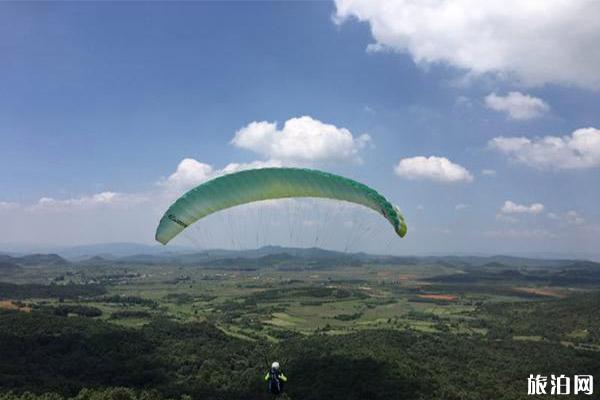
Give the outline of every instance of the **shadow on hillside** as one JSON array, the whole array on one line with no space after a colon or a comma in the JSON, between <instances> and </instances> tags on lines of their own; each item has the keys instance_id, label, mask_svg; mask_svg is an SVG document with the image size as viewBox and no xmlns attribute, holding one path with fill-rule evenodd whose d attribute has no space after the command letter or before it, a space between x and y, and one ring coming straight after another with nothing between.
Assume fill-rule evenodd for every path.
<instances>
[{"instance_id":1,"label":"shadow on hillside","mask_svg":"<svg viewBox=\"0 0 600 400\"><path fill-rule=\"evenodd\" d=\"M293 400L299 399L304 400L367 400L412 399L424 397L431 391L420 381L413 380L394 371L389 365L367 358L357 359L335 355L322 357L299 359L289 364L290 383L288 393Z\"/></svg>"}]
</instances>

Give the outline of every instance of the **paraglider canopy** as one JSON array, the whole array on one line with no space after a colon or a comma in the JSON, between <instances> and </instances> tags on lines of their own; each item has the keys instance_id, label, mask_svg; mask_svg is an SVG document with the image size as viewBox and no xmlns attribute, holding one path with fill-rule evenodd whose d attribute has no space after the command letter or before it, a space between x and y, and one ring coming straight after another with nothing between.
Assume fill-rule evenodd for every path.
<instances>
[{"instance_id":1,"label":"paraglider canopy","mask_svg":"<svg viewBox=\"0 0 600 400\"><path fill-rule=\"evenodd\" d=\"M201 184L184 194L170 206L161 219L156 231L156 241L166 244L189 226L198 220L218 211L244 204L264 200L303 197L316 198L326 198L354 203L367 207L379 213L389 221L398 236L404 237L408 229L398 207L394 205L372 188L350 179L318 170L295 168L265 168L247 170L221 176Z\"/></svg>"}]
</instances>

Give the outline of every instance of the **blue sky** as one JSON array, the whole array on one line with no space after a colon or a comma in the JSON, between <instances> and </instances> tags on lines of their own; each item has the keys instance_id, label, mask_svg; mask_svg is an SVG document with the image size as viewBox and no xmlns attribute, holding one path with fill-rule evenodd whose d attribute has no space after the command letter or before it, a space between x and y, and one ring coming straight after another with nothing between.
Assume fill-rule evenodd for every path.
<instances>
[{"instance_id":1,"label":"blue sky","mask_svg":"<svg viewBox=\"0 0 600 400\"><path fill-rule=\"evenodd\" d=\"M446 1L437 5L399 1L384 10L381 2L339 2L149 3L0 3L0 77L0 212L9 227L0 234L0 243L63 245L119 241L151 243L157 218L174 195L221 172L230 163L309 166L329 170L369 183L401 206L412 229L408 239L392 246L396 253L466 252L554 253L598 256L600 180L600 53L597 44L600 33L587 19L600 16L600 8L591 2L551 3L543 13L532 6L505 5L501 1L477 6L464 1ZM284 139L305 138L300 143ZM237 132L244 140L234 141Z\"/></svg>"}]
</instances>

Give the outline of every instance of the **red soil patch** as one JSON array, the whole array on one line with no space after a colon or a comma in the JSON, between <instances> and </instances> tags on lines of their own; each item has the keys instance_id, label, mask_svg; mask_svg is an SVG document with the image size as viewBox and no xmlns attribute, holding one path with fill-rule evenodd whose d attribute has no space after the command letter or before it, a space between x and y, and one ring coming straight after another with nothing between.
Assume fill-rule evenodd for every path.
<instances>
[{"instance_id":1,"label":"red soil patch","mask_svg":"<svg viewBox=\"0 0 600 400\"><path fill-rule=\"evenodd\" d=\"M0 309L15 310L27 312L31 312L31 308L27 306L22 307L16 304L15 304L10 300L4 300L0 301Z\"/></svg>"},{"instance_id":2,"label":"red soil patch","mask_svg":"<svg viewBox=\"0 0 600 400\"><path fill-rule=\"evenodd\" d=\"M418 297L422 298L438 300L453 301L457 301L458 297L453 295L435 294L419 294Z\"/></svg>"},{"instance_id":3,"label":"red soil patch","mask_svg":"<svg viewBox=\"0 0 600 400\"><path fill-rule=\"evenodd\" d=\"M565 293L560 290L551 288L540 288L522 287L518 287L514 289L521 292L523 292L543 296L560 298L564 298L569 297Z\"/></svg>"}]
</instances>

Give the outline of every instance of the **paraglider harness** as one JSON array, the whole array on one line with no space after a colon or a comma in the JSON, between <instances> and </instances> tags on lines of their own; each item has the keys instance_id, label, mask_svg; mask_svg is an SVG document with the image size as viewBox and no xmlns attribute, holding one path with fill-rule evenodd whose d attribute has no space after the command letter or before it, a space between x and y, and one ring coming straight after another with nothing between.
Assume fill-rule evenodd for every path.
<instances>
[{"instance_id":1,"label":"paraglider harness","mask_svg":"<svg viewBox=\"0 0 600 400\"><path fill-rule=\"evenodd\" d=\"M287 378L283 372L281 368L277 369L272 368L265 353L264 356L265 363L268 369L265 379L268 383L268 390L273 394L275 398L282 396L286 397L283 392L284 388L284 383L287 382ZM288 361L286 360L282 360L284 364Z\"/></svg>"},{"instance_id":2,"label":"paraglider harness","mask_svg":"<svg viewBox=\"0 0 600 400\"><path fill-rule=\"evenodd\" d=\"M284 384L287 380L287 378L284 374L281 369L277 370L271 368L265 377L268 382L268 387L270 392L276 396L283 394Z\"/></svg>"}]
</instances>

